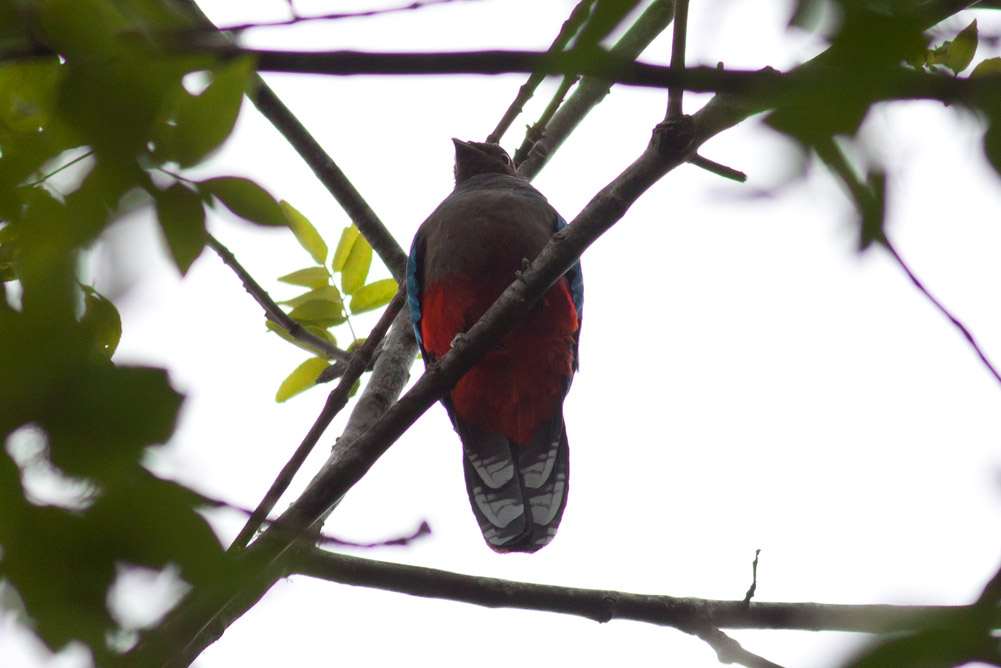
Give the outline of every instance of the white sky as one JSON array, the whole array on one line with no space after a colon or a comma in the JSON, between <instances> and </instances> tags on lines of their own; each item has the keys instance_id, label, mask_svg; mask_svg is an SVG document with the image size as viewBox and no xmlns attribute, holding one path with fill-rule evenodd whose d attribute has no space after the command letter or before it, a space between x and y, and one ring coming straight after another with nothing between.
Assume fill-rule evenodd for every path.
<instances>
[{"instance_id":1,"label":"white sky","mask_svg":"<svg viewBox=\"0 0 1001 668\"><path fill-rule=\"evenodd\" d=\"M837 185L822 171L766 197L748 196L781 182L788 172L789 145L753 119L704 145L703 155L749 173L748 185L733 184L691 166L671 172L583 256L587 306L581 342L582 368L565 406L572 456L572 493L559 535L536 555L495 555L483 543L467 502L457 439L439 405L430 410L357 485L327 524L327 533L363 542L408 534L426 519L435 533L409 547L366 551L363 556L515 580L709 598L743 598L755 549L762 548L757 600L847 603L961 603L970 601L1001 560L1001 409L1001 390L954 327L919 294L887 255L876 249L858 256L852 212ZM188 395L178 432L151 460L156 470L237 505L253 507L319 412L327 391L320 388L277 406L273 392L306 354L265 333L260 311L229 270L207 250L182 282L163 258L150 215L126 221L115 231L138 269L134 288L119 299L125 329L117 360L168 366L174 384ZM673 630L620 621L604 625L559 615L484 609L296 578L279 584L198 660L197 666L458 664L719 666L706 644ZM404 78L279 75L267 79L334 158L406 249L418 225L451 190L452 136L481 140L496 124L524 76ZM1001 365L1000 182L982 159L979 124L938 103L880 107L864 128L892 173L888 233L919 278L970 327L990 359ZM249 35L252 44L297 49L432 50L547 48L574 2L480 0L372 19L317 23ZM666 105L666 92L616 87L534 182L568 221L641 151ZM784 30L790 3L719 0L691 3L690 62L735 68L788 67L817 52L809 36ZM234 136L202 172L251 176L307 215L333 246L348 219L269 124L247 103ZM311 263L288 232L267 231L220 216L210 229L278 299L296 294L275 278ZM836 667L863 635L733 631L744 647L784 666ZM77 666L76 653L48 659L6 619L0 623L0 653L6 666ZM233 3L202 2L217 23L283 18L282 0ZM512 151L548 100L540 94L502 143ZM312 476L345 421L340 417L307 464L297 490ZM1001 34L1000 18L983 11L951 22L955 33L977 15L982 33ZM642 59L666 63L671 40L666 33ZM296 3L302 13L342 10L343 3ZM241 518L221 514L217 528L231 538ZM690 114L707 98L687 96Z\"/></svg>"}]
</instances>

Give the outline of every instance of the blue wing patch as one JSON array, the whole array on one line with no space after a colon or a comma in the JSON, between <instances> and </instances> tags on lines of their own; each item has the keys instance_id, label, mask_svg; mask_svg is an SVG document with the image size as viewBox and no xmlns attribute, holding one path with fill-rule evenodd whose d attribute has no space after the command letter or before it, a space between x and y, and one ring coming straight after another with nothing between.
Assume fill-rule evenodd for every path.
<instances>
[{"instance_id":1,"label":"blue wing patch","mask_svg":"<svg viewBox=\"0 0 1001 668\"><path fill-rule=\"evenodd\" d=\"M582 318L583 304L583 281L581 265L578 260L565 274L570 285L571 294L577 313L579 325ZM567 222L557 213L557 231L561 230L567 226Z\"/></svg>"},{"instance_id":2,"label":"blue wing patch","mask_svg":"<svg viewBox=\"0 0 1001 668\"><path fill-rule=\"evenodd\" d=\"M423 349L423 344L421 332L421 324L420 287L417 275L417 248L419 235L414 238L408 258L406 276L407 302L417 342L422 351Z\"/></svg>"}]
</instances>

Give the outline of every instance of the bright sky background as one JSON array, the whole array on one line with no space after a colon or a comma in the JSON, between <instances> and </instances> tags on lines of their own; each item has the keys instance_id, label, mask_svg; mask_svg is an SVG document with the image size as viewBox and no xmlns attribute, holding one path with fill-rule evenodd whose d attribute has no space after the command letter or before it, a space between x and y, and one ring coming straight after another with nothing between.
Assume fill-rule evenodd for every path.
<instances>
[{"instance_id":1,"label":"bright sky background","mask_svg":"<svg viewBox=\"0 0 1001 668\"><path fill-rule=\"evenodd\" d=\"M963 603L972 600L1001 561L1001 389L956 329L929 304L883 251L856 254L854 218L838 185L821 170L779 189L791 170L788 144L753 119L705 144L702 155L749 173L747 185L734 184L689 165L667 175L582 257L587 291L580 371L565 405L572 456L571 496L557 539L536 555L496 555L486 548L467 504L458 439L437 404L384 456L331 517L325 532L351 540L372 541L408 534L427 519L434 534L407 547L364 551L363 556L514 580L708 598L741 599L750 583L754 550L762 549L756 600L836 603ZM279 405L272 400L279 383L307 355L265 331L261 311L218 257L207 250L182 282L165 258L148 211L116 226L114 242L135 271L132 289L116 298L125 322L118 362L164 365L187 398L174 440L149 458L153 470L240 506L253 507L311 424L327 395L323 387ZM483 609L296 578L280 583L197 661L202 668L278 665L683 665L698 668L720 665L707 645L678 631L628 622L596 623L554 614ZM404 78L277 75L266 78L338 163L406 249L417 227L452 188L452 137L483 140L525 80L521 75ZM967 324L993 363L1001 365L1001 225L1001 180L985 166L977 120L934 102L879 108L868 120L863 133L890 170L889 236L929 289ZM249 44L276 48L414 51L547 47L575 3L561 0L477 0L376 18L314 23L247 34ZM533 182L568 220L641 152L666 106L666 92L617 86ZM789 67L817 53L817 40L786 28L791 3L713 0L691 3L689 62L738 68ZM349 220L279 135L248 103L232 138L202 172L249 176L308 215L332 247ZM210 229L278 299L296 294L274 279L312 262L287 231L262 230L220 214ZM835 667L865 636L743 630L731 634L750 650L784 666ZM8 667L79 666L77 652L50 659L5 620L0 623L0 653ZM280 0L216 1L200 3L218 24L285 18L288 6ZM541 94L502 142L512 152L549 98ZM301 491L343 426L344 416L331 427L294 488ZM949 22L953 35L977 15L982 34L1001 34L998 12L977 12ZM242 523L238 515L219 514L215 525L228 542ZM642 58L648 62L667 62L670 30ZM302 14L342 11L342 2L295 3ZM708 98L687 95L686 112L693 113ZM359 332L373 325L375 316L356 319ZM151 599L155 585L131 598Z\"/></svg>"}]
</instances>

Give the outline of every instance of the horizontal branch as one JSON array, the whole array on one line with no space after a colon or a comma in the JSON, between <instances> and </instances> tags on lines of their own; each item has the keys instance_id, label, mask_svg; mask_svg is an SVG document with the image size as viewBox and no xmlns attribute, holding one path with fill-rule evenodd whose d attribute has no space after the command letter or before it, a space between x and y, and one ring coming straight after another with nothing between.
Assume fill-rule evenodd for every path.
<instances>
[{"instance_id":1,"label":"horizontal branch","mask_svg":"<svg viewBox=\"0 0 1001 668\"><path fill-rule=\"evenodd\" d=\"M970 606L938 605L925 606L903 605L864 605L750 602L653 595L520 582L347 556L315 548L297 555L285 575L299 574L348 585L368 587L422 597L448 600L494 608L509 608L569 614L602 623L614 620L629 620L670 627L692 633L707 623L719 628L859 632L879 634L912 631L969 611ZM1001 613L995 613L995 628L1001 628Z\"/></svg>"},{"instance_id":2,"label":"horizontal branch","mask_svg":"<svg viewBox=\"0 0 1001 668\"><path fill-rule=\"evenodd\" d=\"M224 57L248 56L254 58L260 71L336 75L406 75L534 73L592 76L612 83L655 88L680 88L696 92L721 92L760 96L771 99L794 89L816 73L816 68L801 68L785 73L769 68L755 71L727 70L704 66L675 70L668 67L642 63L601 50L560 52L490 51L439 53L376 53L351 51L297 52L242 49L226 46L213 48L198 48L197 52L209 52ZM895 74L896 80L888 84L883 99L933 99L945 102L973 101L992 94L1001 84L1001 74L992 74L971 79L911 70L902 66Z\"/></svg>"}]
</instances>

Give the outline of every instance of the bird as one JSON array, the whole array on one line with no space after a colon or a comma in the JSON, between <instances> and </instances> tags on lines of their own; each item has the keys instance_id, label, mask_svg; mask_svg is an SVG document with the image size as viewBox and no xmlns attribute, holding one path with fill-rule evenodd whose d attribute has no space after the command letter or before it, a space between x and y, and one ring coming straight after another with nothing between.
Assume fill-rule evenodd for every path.
<instances>
[{"instance_id":1,"label":"bird","mask_svg":"<svg viewBox=\"0 0 1001 668\"><path fill-rule=\"evenodd\" d=\"M560 278L515 326L465 374L441 401L461 442L465 480L472 509L487 545L498 553L534 552L553 541L568 499L569 450L562 405L578 366L578 351L583 305L583 279L579 262ZM406 281L408 305L421 354L427 366L447 353L456 337L462 337L518 275L528 261L534 260L553 234L567 224L539 191L518 175L509 154L497 144L455 140L455 188L420 226L409 253Z\"/></svg>"}]
</instances>

